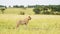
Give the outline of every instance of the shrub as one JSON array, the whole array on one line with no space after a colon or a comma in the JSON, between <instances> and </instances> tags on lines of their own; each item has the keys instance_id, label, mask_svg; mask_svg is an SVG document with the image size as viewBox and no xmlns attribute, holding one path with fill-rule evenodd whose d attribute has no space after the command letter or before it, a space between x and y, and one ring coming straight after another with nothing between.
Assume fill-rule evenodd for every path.
<instances>
[{"instance_id":1,"label":"shrub","mask_svg":"<svg viewBox=\"0 0 60 34\"><path fill-rule=\"evenodd\" d=\"M25 13L21 11L20 14L20 15L24 15Z\"/></svg>"}]
</instances>

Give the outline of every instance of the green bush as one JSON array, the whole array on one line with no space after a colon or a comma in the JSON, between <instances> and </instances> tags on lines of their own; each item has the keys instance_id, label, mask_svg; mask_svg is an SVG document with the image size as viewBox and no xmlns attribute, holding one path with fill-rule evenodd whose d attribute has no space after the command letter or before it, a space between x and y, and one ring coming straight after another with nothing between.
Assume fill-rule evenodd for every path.
<instances>
[{"instance_id":1,"label":"green bush","mask_svg":"<svg viewBox=\"0 0 60 34\"><path fill-rule=\"evenodd\" d=\"M20 14L20 15L24 15L25 13L21 11Z\"/></svg>"},{"instance_id":2,"label":"green bush","mask_svg":"<svg viewBox=\"0 0 60 34\"><path fill-rule=\"evenodd\" d=\"M32 10L36 13L34 14L40 14L40 9L38 8L36 8Z\"/></svg>"}]
</instances>

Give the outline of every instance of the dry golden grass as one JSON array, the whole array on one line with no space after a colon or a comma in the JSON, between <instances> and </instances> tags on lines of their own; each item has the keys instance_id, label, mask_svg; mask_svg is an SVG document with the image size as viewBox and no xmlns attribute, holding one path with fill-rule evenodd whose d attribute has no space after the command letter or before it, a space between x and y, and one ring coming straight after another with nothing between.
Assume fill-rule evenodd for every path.
<instances>
[{"instance_id":1,"label":"dry golden grass","mask_svg":"<svg viewBox=\"0 0 60 34\"><path fill-rule=\"evenodd\" d=\"M32 18L31 22L30 20L27 26L27 28L25 28L25 25L19 25L21 26L17 29L15 29L16 23L18 20L23 19L28 15L21 15L9 14L0 14L0 34L60 34L60 16L58 15L30 15Z\"/></svg>"}]
</instances>

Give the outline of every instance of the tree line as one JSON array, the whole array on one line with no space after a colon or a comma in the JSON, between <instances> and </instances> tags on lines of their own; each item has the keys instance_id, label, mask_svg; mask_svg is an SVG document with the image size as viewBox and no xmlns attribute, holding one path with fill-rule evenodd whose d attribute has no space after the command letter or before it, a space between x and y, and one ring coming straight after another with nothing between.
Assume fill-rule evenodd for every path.
<instances>
[{"instance_id":1,"label":"tree line","mask_svg":"<svg viewBox=\"0 0 60 34\"><path fill-rule=\"evenodd\" d=\"M60 15L60 5L29 5L25 7L24 5L19 5L21 6L17 5L12 6L14 7L9 6L9 7L1 5L0 4L0 9L3 15L5 9L10 8L25 8L23 9L28 8L34 8L33 11L34 12L36 13L34 14L49 14Z\"/></svg>"}]
</instances>

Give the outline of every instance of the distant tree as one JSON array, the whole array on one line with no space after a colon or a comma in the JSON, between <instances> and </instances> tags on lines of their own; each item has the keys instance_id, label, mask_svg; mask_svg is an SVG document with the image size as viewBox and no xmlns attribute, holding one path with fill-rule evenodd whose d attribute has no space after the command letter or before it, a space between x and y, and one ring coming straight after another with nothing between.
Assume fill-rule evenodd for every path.
<instances>
[{"instance_id":1,"label":"distant tree","mask_svg":"<svg viewBox=\"0 0 60 34\"><path fill-rule=\"evenodd\" d=\"M22 5L18 7L23 8L25 7Z\"/></svg>"},{"instance_id":2,"label":"distant tree","mask_svg":"<svg viewBox=\"0 0 60 34\"><path fill-rule=\"evenodd\" d=\"M6 6L0 5L0 7L4 7Z\"/></svg>"},{"instance_id":3,"label":"distant tree","mask_svg":"<svg viewBox=\"0 0 60 34\"><path fill-rule=\"evenodd\" d=\"M7 6L5 6L5 9L7 9Z\"/></svg>"},{"instance_id":4,"label":"distant tree","mask_svg":"<svg viewBox=\"0 0 60 34\"><path fill-rule=\"evenodd\" d=\"M49 5L49 7L53 10L51 11L56 11L60 12L60 5Z\"/></svg>"},{"instance_id":5,"label":"distant tree","mask_svg":"<svg viewBox=\"0 0 60 34\"><path fill-rule=\"evenodd\" d=\"M18 5L14 5L13 8L19 8L19 6Z\"/></svg>"},{"instance_id":6,"label":"distant tree","mask_svg":"<svg viewBox=\"0 0 60 34\"><path fill-rule=\"evenodd\" d=\"M36 13L34 14L40 14L40 9L37 8L36 10L36 8L32 10Z\"/></svg>"},{"instance_id":7,"label":"distant tree","mask_svg":"<svg viewBox=\"0 0 60 34\"><path fill-rule=\"evenodd\" d=\"M11 8L11 6L8 7Z\"/></svg>"},{"instance_id":8,"label":"distant tree","mask_svg":"<svg viewBox=\"0 0 60 34\"><path fill-rule=\"evenodd\" d=\"M18 5L14 5L13 8L24 8L24 6L23 5L19 6Z\"/></svg>"},{"instance_id":9,"label":"distant tree","mask_svg":"<svg viewBox=\"0 0 60 34\"><path fill-rule=\"evenodd\" d=\"M48 8L49 7L45 6L43 8L43 14L49 14L49 13L48 10L47 12Z\"/></svg>"},{"instance_id":10,"label":"distant tree","mask_svg":"<svg viewBox=\"0 0 60 34\"><path fill-rule=\"evenodd\" d=\"M26 6L29 8L35 8L35 5L29 6L31 5Z\"/></svg>"}]
</instances>

